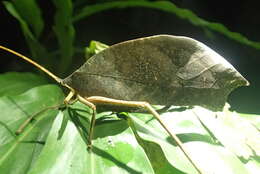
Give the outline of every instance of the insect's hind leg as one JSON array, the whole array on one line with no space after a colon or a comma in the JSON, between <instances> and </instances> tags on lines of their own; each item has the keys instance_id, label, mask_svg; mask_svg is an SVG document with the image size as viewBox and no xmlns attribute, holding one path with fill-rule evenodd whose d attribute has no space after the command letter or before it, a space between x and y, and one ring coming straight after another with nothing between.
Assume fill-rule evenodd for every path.
<instances>
[{"instance_id":1,"label":"insect's hind leg","mask_svg":"<svg viewBox=\"0 0 260 174\"><path fill-rule=\"evenodd\" d=\"M97 105L100 104L115 105L119 106L136 107L140 107L145 109L154 116L161 125L168 133L174 140L180 148L184 154L194 167L198 172L200 174L202 174L201 170L199 169L195 163L190 157L188 153L185 149L182 142L180 140L176 135L177 134L172 133L168 128L163 122L160 117L160 116L157 112L148 102L136 101L131 101L119 100L103 97L97 96L94 96L86 98L87 101L93 103Z\"/></svg>"}]
</instances>

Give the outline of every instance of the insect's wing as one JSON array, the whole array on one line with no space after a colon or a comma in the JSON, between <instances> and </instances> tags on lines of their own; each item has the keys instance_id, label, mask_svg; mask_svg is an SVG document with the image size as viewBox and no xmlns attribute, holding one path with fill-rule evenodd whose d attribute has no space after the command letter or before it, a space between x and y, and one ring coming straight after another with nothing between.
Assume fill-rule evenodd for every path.
<instances>
[{"instance_id":1,"label":"insect's wing","mask_svg":"<svg viewBox=\"0 0 260 174\"><path fill-rule=\"evenodd\" d=\"M152 104L167 105L199 105L214 109L221 109L224 105L228 94L235 88L249 84L225 59L203 44L191 38L165 35L158 35L124 42L114 45L95 55L76 71L64 80L71 86L84 96L103 96L117 99L137 101L147 101Z\"/></svg>"}]
</instances>

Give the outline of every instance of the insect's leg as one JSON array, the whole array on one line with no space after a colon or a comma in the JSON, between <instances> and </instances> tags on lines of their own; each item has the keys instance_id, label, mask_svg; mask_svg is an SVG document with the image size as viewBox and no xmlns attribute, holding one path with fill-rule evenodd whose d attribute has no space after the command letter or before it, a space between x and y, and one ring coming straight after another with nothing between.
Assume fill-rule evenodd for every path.
<instances>
[{"instance_id":1,"label":"insect's leg","mask_svg":"<svg viewBox=\"0 0 260 174\"><path fill-rule=\"evenodd\" d=\"M64 104L68 105L66 104L72 104L76 102L77 100L77 98L73 99L73 98L75 94L75 92L71 90L67 96L66 96L64 100Z\"/></svg>"},{"instance_id":2,"label":"insect's leg","mask_svg":"<svg viewBox=\"0 0 260 174\"><path fill-rule=\"evenodd\" d=\"M92 103L86 99L82 97L79 95L77 95L78 100L92 109L92 115L90 124L89 133L89 140L88 147L91 148L93 136L95 123L96 117L96 106Z\"/></svg>"},{"instance_id":3,"label":"insect's leg","mask_svg":"<svg viewBox=\"0 0 260 174\"><path fill-rule=\"evenodd\" d=\"M104 97L96 96L91 96L93 97L88 97L87 100L92 103L99 104L116 105L120 106L135 107L140 107L145 109L155 117L161 125L168 133L174 140L180 148L187 158L195 168L198 172L198 173L202 174L201 170L200 170L190 157L188 153L185 149L182 142L180 140L176 135L177 134L172 133L168 128L163 122L160 117L160 116L152 106L147 102L136 101L132 101L118 100Z\"/></svg>"},{"instance_id":4,"label":"insect's leg","mask_svg":"<svg viewBox=\"0 0 260 174\"><path fill-rule=\"evenodd\" d=\"M25 120L17 130L15 133L18 135L22 133L25 128L35 117L43 112L44 112L50 109L55 109L61 106L59 105L60 106L49 107L43 110L38 112L35 114L34 114ZM70 91L70 92L64 100L64 103L65 105L70 104L74 102L76 101L71 99L73 98L72 97L76 94L75 93L74 91Z\"/></svg>"},{"instance_id":5,"label":"insect's leg","mask_svg":"<svg viewBox=\"0 0 260 174\"><path fill-rule=\"evenodd\" d=\"M51 109L56 109L60 107L60 105L56 105L58 106L51 106L44 109L34 114L25 120L19 127L16 131L15 134L17 135L21 134L28 124L36 117L40 114L45 112Z\"/></svg>"}]
</instances>

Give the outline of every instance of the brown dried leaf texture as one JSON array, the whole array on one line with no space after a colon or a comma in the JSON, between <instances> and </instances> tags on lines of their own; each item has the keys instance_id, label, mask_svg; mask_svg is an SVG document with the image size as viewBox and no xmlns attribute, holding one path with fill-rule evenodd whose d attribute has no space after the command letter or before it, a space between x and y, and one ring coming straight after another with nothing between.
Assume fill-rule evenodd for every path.
<instances>
[{"instance_id":1,"label":"brown dried leaf texture","mask_svg":"<svg viewBox=\"0 0 260 174\"><path fill-rule=\"evenodd\" d=\"M65 83L77 90L77 92L83 96L102 96L116 99L134 101L146 101L152 104L161 105L198 105L215 110L222 109L230 92L240 86L245 86L249 84L245 79L222 57L205 45L191 38L166 35L157 35L154 36L132 40L116 44L93 56L82 66L68 77L64 79Z\"/></svg>"}]
</instances>

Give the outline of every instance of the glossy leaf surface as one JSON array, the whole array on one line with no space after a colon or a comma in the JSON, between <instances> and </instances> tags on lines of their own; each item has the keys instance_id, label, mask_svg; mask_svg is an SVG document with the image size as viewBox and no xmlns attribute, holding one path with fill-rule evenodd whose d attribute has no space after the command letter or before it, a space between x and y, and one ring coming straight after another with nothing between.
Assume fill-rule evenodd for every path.
<instances>
[{"instance_id":1,"label":"glossy leaf surface","mask_svg":"<svg viewBox=\"0 0 260 174\"><path fill-rule=\"evenodd\" d=\"M24 73L11 72L3 74L0 77L0 82L1 86L0 91L0 96L15 95L21 94L22 93L34 87L42 85L47 83L47 80L45 79L41 76L31 73Z\"/></svg>"},{"instance_id":2,"label":"glossy leaf surface","mask_svg":"<svg viewBox=\"0 0 260 174\"><path fill-rule=\"evenodd\" d=\"M0 97L0 107L2 112L0 116L1 123L0 140L1 138L0 149L0 170L7 174L12 173L28 173L32 174L51 173L56 173L61 170L68 173L102 173L106 172L121 173L152 173L163 174L167 173L192 174L197 173L173 141L150 114L134 113L120 113L118 116L110 112L98 113L93 142L93 150L88 152L86 146L90 115L90 110L82 104L77 103L64 110L49 110L37 116L34 121L30 124L22 134L17 137L13 134L19 126L29 115L34 114L50 106L54 106L62 102L63 96L60 90L55 86L47 85L34 88L18 96L6 97ZM161 115L162 119L181 140L191 156L197 164L205 173L254 174L259 168L259 162L256 157L259 155L253 153L258 151L259 144L257 142L259 134L254 128L251 123L245 120L241 130L240 117L234 113L228 111L222 112L214 112L198 107L188 109L184 108L172 107L165 113ZM225 135L232 135L232 137L239 137L242 135L246 137L245 141L237 141L233 144L229 142L234 139L227 139ZM250 149L246 149L247 158L246 159L239 154L236 147L241 147L241 152L244 152L243 147L250 144ZM250 134L245 133L245 129L252 132ZM54 123L51 122L56 118ZM211 126L215 124L215 128Z\"/></svg>"},{"instance_id":3,"label":"glossy leaf surface","mask_svg":"<svg viewBox=\"0 0 260 174\"><path fill-rule=\"evenodd\" d=\"M53 120L58 110L50 110L50 108L61 104L64 97L62 92L57 86L49 85L44 86L36 87L20 95L16 96L5 96L0 98L0 108L1 112L0 117L0 169L1 173L9 174L10 173L27 173L37 158L44 144L46 137L47 136ZM15 133L24 121L31 116L36 114L37 116L33 121L33 122L29 124L23 132L23 133L18 136Z\"/></svg>"},{"instance_id":4,"label":"glossy leaf surface","mask_svg":"<svg viewBox=\"0 0 260 174\"><path fill-rule=\"evenodd\" d=\"M86 144L74 123L70 121L67 123L65 131L63 133L61 138L59 139L62 122L64 115L69 113L64 112L60 112L55 121L52 127L52 129L47 139L46 144L35 166L29 174L57 173L62 169L66 173L70 174L91 173L91 174L98 173L145 173L149 174L154 172L147 157L142 148L138 144L133 133L124 121L111 119L101 123L95 127L95 136L93 140L93 145L92 150L87 150ZM85 112L80 112L81 116L90 116ZM68 117L75 117L74 113ZM73 105L74 109L77 108L77 105Z\"/></svg>"}]
</instances>

